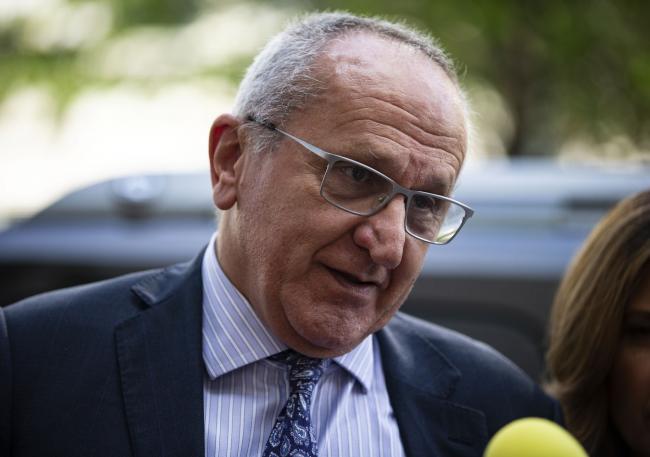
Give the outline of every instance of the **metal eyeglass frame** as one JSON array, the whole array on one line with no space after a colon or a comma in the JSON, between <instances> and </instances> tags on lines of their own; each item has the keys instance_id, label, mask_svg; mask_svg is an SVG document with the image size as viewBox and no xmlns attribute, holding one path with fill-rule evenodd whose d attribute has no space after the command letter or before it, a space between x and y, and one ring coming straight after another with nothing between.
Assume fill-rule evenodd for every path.
<instances>
[{"instance_id":1,"label":"metal eyeglass frame","mask_svg":"<svg viewBox=\"0 0 650 457\"><path fill-rule=\"evenodd\" d=\"M320 185L320 195L329 203L336 207L349 213L361 216L371 216L379 212L393 199L395 195L401 194L406 198L405 205L407 209L411 199L415 195L421 195L446 201L459 206L463 209L465 213L460 224L451 237L442 242L430 241L412 232L408 227L406 213L404 219L404 228L406 232L413 237L429 244L440 245L447 244L453 240L460 231L470 217L474 214L474 210L470 207L452 198L428 192L411 190L402 186L386 175L367 165L349 158L325 151L291 134L280 129L270 122L260 121L251 116L247 116L247 120L273 131L277 132L296 142L312 153L327 161L328 165ZM333 164L338 161L342 161L347 163L351 163L380 176L388 181L392 185L392 189L388 195L384 198L378 206L367 212L354 211L328 199L323 193L323 183Z\"/></svg>"}]
</instances>

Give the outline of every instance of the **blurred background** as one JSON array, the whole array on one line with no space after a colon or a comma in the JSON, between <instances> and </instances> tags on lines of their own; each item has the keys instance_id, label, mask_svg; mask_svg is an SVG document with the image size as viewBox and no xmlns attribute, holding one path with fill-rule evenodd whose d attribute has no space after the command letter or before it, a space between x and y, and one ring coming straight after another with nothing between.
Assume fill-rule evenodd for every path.
<instances>
[{"instance_id":1,"label":"blurred background","mask_svg":"<svg viewBox=\"0 0 650 457\"><path fill-rule=\"evenodd\" d=\"M214 117L229 110L240 79L255 53L296 14L314 10L338 9L402 20L436 36L454 58L473 107L475 129L466 168L456 196L477 209L476 216L450 246L431 249L422 276L406 306L411 312L458 329L493 344L535 377L541 374L544 324L554 290L572 255L598 219L619 199L650 185L650 2L640 0L546 1L404 0L252 1L203 0L0 0L0 231L0 306L37 292L190 258L207 240L215 225L207 175L207 133Z\"/></svg>"},{"instance_id":2,"label":"blurred background","mask_svg":"<svg viewBox=\"0 0 650 457\"><path fill-rule=\"evenodd\" d=\"M587 2L502 0L487 2L468 0L403 0L317 0L300 2L204 0L1 0L0 7L0 219L4 223L30 214L69 190L108 177L137 172L193 170L205 167L207 130L214 116L230 107L240 77L256 51L295 14L316 9L342 9L403 20L437 36L455 59L475 110L476 133L471 161L500 157L544 157L572 161L647 161L650 154L650 32L647 26L650 4L642 0L596 0Z\"/></svg>"}]
</instances>

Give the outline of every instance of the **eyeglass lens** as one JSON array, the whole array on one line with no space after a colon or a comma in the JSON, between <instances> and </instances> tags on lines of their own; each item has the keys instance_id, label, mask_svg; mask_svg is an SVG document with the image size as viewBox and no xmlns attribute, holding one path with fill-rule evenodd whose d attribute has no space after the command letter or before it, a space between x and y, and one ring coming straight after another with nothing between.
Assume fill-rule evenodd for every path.
<instances>
[{"instance_id":1,"label":"eyeglass lens","mask_svg":"<svg viewBox=\"0 0 650 457\"><path fill-rule=\"evenodd\" d=\"M389 194L392 189L392 184L384 178L371 170L349 162L340 160L331 164L324 178L322 192L324 197L352 211L363 214L369 214L382 203L381 197Z\"/></svg>"},{"instance_id":2,"label":"eyeglass lens","mask_svg":"<svg viewBox=\"0 0 650 457\"><path fill-rule=\"evenodd\" d=\"M323 180L321 190L323 197L335 205L360 215L370 215L382 206L393 190L393 184L383 176L373 170L354 163L338 159L329 166ZM406 211L406 227L411 233L428 241L436 243L445 243L453 236L462 223L465 213L463 208L446 200L440 199L424 194L415 194L410 198Z\"/></svg>"}]
</instances>

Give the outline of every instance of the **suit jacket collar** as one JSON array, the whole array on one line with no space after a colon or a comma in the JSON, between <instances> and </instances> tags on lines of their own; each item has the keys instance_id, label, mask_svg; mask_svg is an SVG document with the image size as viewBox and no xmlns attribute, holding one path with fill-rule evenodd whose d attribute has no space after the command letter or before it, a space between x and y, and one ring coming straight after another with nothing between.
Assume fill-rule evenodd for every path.
<instances>
[{"instance_id":1,"label":"suit jacket collar","mask_svg":"<svg viewBox=\"0 0 650 457\"><path fill-rule=\"evenodd\" d=\"M115 331L116 346L125 411L134 455L141 457L204 455L203 388L204 367L201 355L202 295L201 268L202 253L190 263L173 266L150 276L133 286L132 290L141 301L142 309L137 315L119 324Z\"/></svg>"},{"instance_id":2,"label":"suit jacket collar","mask_svg":"<svg viewBox=\"0 0 650 457\"><path fill-rule=\"evenodd\" d=\"M487 426L485 417L482 412L452 401L453 394L462 378L462 374L434 344L415 330L411 318L398 313L386 327L377 333L386 383L391 403L398 422L402 441L406 454L411 457L422 456L480 456L487 440Z\"/></svg>"}]
</instances>

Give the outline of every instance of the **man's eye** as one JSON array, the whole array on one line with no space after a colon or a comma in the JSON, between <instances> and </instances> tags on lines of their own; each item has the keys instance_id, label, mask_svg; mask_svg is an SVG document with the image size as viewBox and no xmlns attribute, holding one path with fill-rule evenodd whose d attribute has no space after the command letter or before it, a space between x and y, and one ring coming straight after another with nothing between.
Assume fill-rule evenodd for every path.
<instances>
[{"instance_id":1,"label":"man's eye","mask_svg":"<svg viewBox=\"0 0 650 457\"><path fill-rule=\"evenodd\" d=\"M347 176L351 178L355 181L360 183L367 181L370 177L370 172L364 168L359 166L350 165L342 168L342 172Z\"/></svg>"},{"instance_id":2,"label":"man's eye","mask_svg":"<svg viewBox=\"0 0 650 457\"><path fill-rule=\"evenodd\" d=\"M421 195L415 195L413 198L413 203L417 209L435 211L436 203L434 199Z\"/></svg>"}]
</instances>

